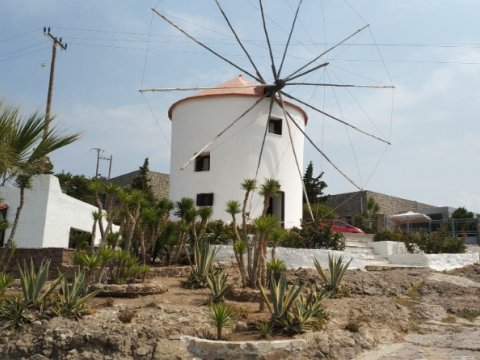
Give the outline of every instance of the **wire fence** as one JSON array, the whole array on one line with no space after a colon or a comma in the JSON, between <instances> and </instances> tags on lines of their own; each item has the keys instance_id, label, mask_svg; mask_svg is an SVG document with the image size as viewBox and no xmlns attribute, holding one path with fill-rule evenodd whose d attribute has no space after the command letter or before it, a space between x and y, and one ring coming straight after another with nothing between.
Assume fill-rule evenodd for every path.
<instances>
[{"instance_id":1,"label":"wire fence","mask_svg":"<svg viewBox=\"0 0 480 360\"><path fill-rule=\"evenodd\" d=\"M444 220L434 220L424 223L406 223L400 224L397 228L397 230L407 232L425 232L430 233L434 231L438 231L443 228L451 235L464 238L466 243L478 243L479 237L479 229L477 219L446 219Z\"/></svg>"}]
</instances>

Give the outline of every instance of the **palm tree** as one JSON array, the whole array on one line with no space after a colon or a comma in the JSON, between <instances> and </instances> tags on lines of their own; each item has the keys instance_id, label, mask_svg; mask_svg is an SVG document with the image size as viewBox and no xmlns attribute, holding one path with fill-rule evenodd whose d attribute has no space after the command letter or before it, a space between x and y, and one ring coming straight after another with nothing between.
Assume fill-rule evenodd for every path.
<instances>
[{"instance_id":1,"label":"palm tree","mask_svg":"<svg viewBox=\"0 0 480 360\"><path fill-rule=\"evenodd\" d=\"M260 189L260 195L263 196L264 200L264 205L262 213L262 216L266 215L270 205L270 199L275 197L279 194L281 186L278 180L271 178L267 178L261 186Z\"/></svg>"},{"instance_id":2,"label":"palm tree","mask_svg":"<svg viewBox=\"0 0 480 360\"><path fill-rule=\"evenodd\" d=\"M23 206L25 190L31 187L31 180L32 176L39 173L41 161L52 152L72 143L79 138L79 134L64 135L59 131L57 127L51 127L48 132L44 134L45 117L36 112L25 117L21 115L19 107L10 107L0 102L0 175L2 179L2 186L8 180L15 178L15 184L20 190L20 198L19 205L17 209L8 242L13 242Z\"/></svg>"}]
</instances>

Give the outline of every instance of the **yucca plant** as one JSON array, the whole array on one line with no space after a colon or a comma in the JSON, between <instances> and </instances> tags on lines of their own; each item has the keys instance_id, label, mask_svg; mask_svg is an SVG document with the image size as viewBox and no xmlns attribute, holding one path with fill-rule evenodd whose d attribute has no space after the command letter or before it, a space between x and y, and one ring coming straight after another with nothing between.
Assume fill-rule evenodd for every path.
<instances>
[{"instance_id":1,"label":"yucca plant","mask_svg":"<svg viewBox=\"0 0 480 360\"><path fill-rule=\"evenodd\" d=\"M13 328L18 329L24 326L25 324L30 322L31 320L27 315L27 311L29 304L28 302L21 298L5 298L0 304L0 323L4 329Z\"/></svg>"},{"instance_id":2,"label":"yucca plant","mask_svg":"<svg viewBox=\"0 0 480 360\"><path fill-rule=\"evenodd\" d=\"M340 284L353 258L352 258L345 264L342 256L335 258L329 254L328 261L329 259L329 278L325 273L322 268L319 262L315 257L314 264L324 284L325 289L332 292L332 294L336 294L340 288Z\"/></svg>"},{"instance_id":3,"label":"yucca plant","mask_svg":"<svg viewBox=\"0 0 480 360\"><path fill-rule=\"evenodd\" d=\"M13 278L10 274L6 273L0 273L0 296L2 296L3 295L6 288L12 283L13 279Z\"/></svg>"},{"instance_id":4,"label":"yucca plant","mask_svg":"<svg viewBox=\"0 0 480 360\"><path fill-rule=\"evenodd\" d=\"M215 257L218 252L218 248L216 249L211 248L207 241L200 240L195 243L194 249L194 263L191 267L191 272L188 277L186 282L186 286L190 288L203 288L207 287L207 276L212 272L213 262Z\"/></svg>"},{"instance_id":5,"label":"yucca plant","mask_svg":"<svg viewBox=\"0 0 480 360\"><path fill-rule=\"evenodd\" d=\"M231 289L231 285L227 285L227 281L228 275L224 272L216 273L212 273L208 274L206 280L207 280L207 284L211 291L211 299L213 303L223 302L225 294Z\"/></svg>"},{"instance_id":6,"label":"yucca plant","mask_svg":"<svg viewBox=\"0 0 480 360\"><path fill-rule=\"evenodd\" d=\"M92 254L82 251L76 251L73 256L73 260L74 264L80 266L80 268L86 272L87 282L90 283L96 283L96 276L101 264L101 258L96 254Z\"/></svg>"},{"instance_id":7,"label":"yucca plant","mask_svg":"<svg viewBox=\"0 0 480 360\"><path fill-rule=\"evenodd\" d=\"M278 282L282 274L284 274L286 270L286 265L284 261L279 259L272 259L271 261L267 263L267 271L269 275L269 278L273 276L276 281Z\"/></svg>"},{"instance_id":8,"label":"yucca plant","mask_svg":"<svg viewBox=\"0 0 480 360\"><path fill-rule=\"evenodd\" d=\"M67 317L78 318L87 312L85 302L98 294L100 289L84 295L87 283L86 282L85 273L82 271L75 274L74 278L71 285L69 285L66 279L62 278L60 286L61 292L58 297L57 310L58 315Z\"/></svg>"},{"instance_id":9,"label":"yucca plant","mask_svg":"<svg viewBox=\"0 0 480 360\"><path fill-rule=\"evenodd\" d=\"M55 289L62 279L63 275L60 276L49 284L46 289L42 292L42 290L45 286L48 279L49 272L50 260L43 260L40 265L37 273L34 263L32 259L30 259L30 266L27 265L26 261L23 262L23 266L18 266L23 296L24 300L33 307L38 307L46 300Z\"/></svg>"},{"instance_id":10,"label":"yucca plant","mask_svg":"<svg viewBox=\"0 0 480 360\"><path fill-rule=\"evenodd\" d=\"M289 312L291 308L297 300L303 289L303 285L297 285L297 282L288 290L286 277L283 273L278 282L272 277L270 279L270 296L267 295L266 289L262 286L260 286L260 291L271 314L272 325L282 328L284 327L289 315Z\"/></svg>"},{"instance_id":11,"label":"yucca plant","mask_svg":"<svg viewBox=\"0 0 480 360\"><path fill-rule=\"evenodd\" d=\"M225 326L229 324L233 316L233 312L229 306L224 303L215 303L210 306L208 314L210 318L214 323L217 330L217 340L220 340L222 337L222 331Z\"/></svg>"}]
</instances>

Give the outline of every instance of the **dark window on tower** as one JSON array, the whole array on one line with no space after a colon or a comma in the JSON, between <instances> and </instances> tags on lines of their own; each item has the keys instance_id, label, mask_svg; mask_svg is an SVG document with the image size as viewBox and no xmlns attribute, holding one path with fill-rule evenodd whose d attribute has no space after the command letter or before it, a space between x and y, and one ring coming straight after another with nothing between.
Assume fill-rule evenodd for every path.
<instances>
[{"instance_id":1,"label":"dark window on tower","mask_svg":"<svg viewBox=\"0 0 480 360\"><path fill-rule=\"evenodd\" d=\"M197 194L196 201L196 205L199 206L213 206L214 193L201 193L199 194Z\"/></svg>"},{"instance_id":2,"label":"dark window on tower","mask_svg":"<svg viewBox=\"0 0 480 360\"><path fill-rule=\"evenodd\" d=\"M195 171L199 172L202 171L209 171L210 169L210 153L203 153L197 157L195 161Z\"/></svg>"},{"instance_id":3,"label":"dark window on tower","mask_svg":"<svg viewBox=\"0 0 480 360\"><path fill-rule=\"evenodd\" d=\"M282 135L282 121L281 119L271 118L269 120L269 132L272 133L280 135Z\"/></svg>"}]
</instances>

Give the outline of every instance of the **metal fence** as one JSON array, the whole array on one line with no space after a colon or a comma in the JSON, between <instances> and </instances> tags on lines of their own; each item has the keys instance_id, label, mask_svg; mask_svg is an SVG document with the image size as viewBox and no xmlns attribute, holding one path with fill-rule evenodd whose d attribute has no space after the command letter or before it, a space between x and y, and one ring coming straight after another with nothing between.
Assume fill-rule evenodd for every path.
<instances>
[{"instance_id":1,"label":"metal fence","mask_svg":"<svg viewBox=\"0 0 480 360\"><path fill-rule=\"evenodd\" d=\"M450 235L461 237L465 239L467 243L477 243L479 238L478 234L479 232L477 219L447 219L445 220L435 220L425 223L411 223L401 224L397 229L401 231L410 232L420 232L422 231L430 233L445 228Z\"/></svg>"}]
</instances>

